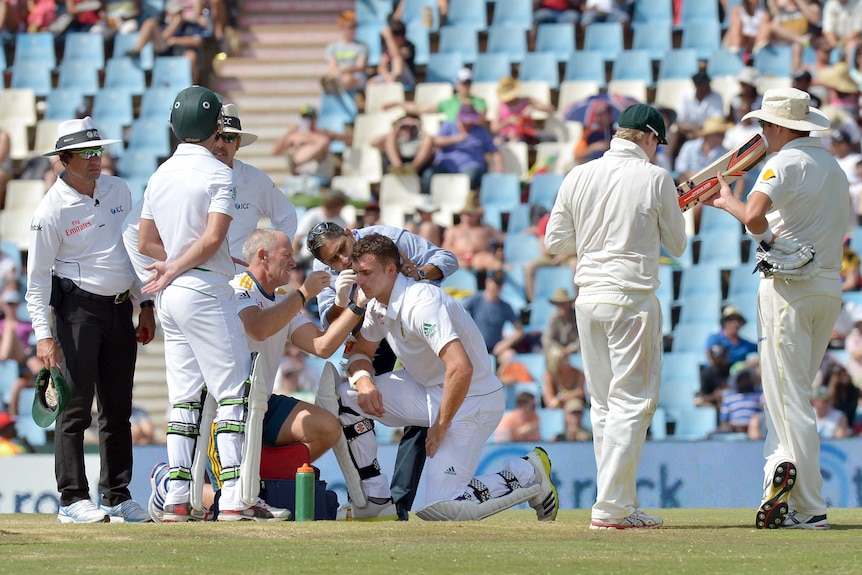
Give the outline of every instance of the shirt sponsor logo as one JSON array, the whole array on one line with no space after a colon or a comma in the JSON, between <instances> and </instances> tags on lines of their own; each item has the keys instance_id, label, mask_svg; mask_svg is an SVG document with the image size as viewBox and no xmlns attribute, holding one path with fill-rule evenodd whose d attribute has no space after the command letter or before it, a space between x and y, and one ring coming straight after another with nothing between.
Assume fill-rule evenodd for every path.
<instances>
[{"instance_id":1,"label":"shirt sponsor logo","mask_svg":"<svg viewBox=\"0 0 862 575\"><path fill-rule=\"evenodd\" d=\"M776 175L772 169L770 168L765 171L762 176L762 180L764 180L765 181L776 177Z\"/></svg>"},{"instance_id":2,"label":"shirt sponsor logo","mask_svg":"<svg viewBox=\"0 0 862 575\"><path fill-rule=\"evenodd\" d=\"M242 292L243 293L238 294L237 298L238 300L242 300L251 299L251 298L250 294L246 291Z\"/></svg>"},{"instance_id":3,"label":"shirt sponsor logo","mask_svg":"<svg viewBox=\"0 0 862 575\"><path fill-rule=\"evenodd\" d=\"M235 202L235 209L240 210L245 210L250 209L250 203L241 203L237 202L236 204Z\"/></svg>"},{"instance_id":4,"label":"shirt sponsor logo","mask_svg":"<svg viewBox=\"0 0 862 575\"><path fill-rule=\"evenodd\" d=\"M41 223L37 223L35 221L31 223L30 228L31 231L42 231L42 227Z\"/></svg>"},{"instance_id":5,"label":"shirt sponsor logo","mask_svg":"<svg viewBox=\"0 0 862 575\"><path fill-rule=\"evenodd\" d=\"M436 335L437 329L437 325L428 323L423 323L423 333L426 338L432 338Z\"/></svg>"},{"instance_id":6,"label":"shirt sponsor logo","mask_svg":"<svg viewBox=\"0 0 862 575\"><path fill-rule=\"evenodd\" d=\"M65 236L71 236L75 234L88 228L92 227L93 223L88 221L82 222L79 220L72 220L72 227L65 230Z\"/></svg>"},{"instance_id":7,"label":"shirt sponsor logo","mask_svg":"<svg viewBox=\"0 0 862 575\"><path fill-rule=\"evenodd\" d=\"M110 209L111 214L116 214L125 212L124 211L124 206L121 205Z\"/></svg>"}]
</instances>

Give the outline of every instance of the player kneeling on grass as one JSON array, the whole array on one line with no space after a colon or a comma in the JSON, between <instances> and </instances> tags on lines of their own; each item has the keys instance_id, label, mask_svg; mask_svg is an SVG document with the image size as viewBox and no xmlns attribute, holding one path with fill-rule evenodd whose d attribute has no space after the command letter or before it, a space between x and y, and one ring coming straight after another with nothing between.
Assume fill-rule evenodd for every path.
<instances>
[{"instance_id":1,"label":"player kneeling on grass","mask_svg":"<svg viewBox=\"0 0 862 575\"><path fill-rule=\"evenodd\" d=\"M262 381L266 387L267 407L263 418L262 435L251 437L250 410L246 418L246 442L272 447L297 442L303 443L308 447L310 460L314 461L334 445L340 436L340 427L337 419L324 409L288 396L273 394L273 386L287 340L304 351L327 359L339 348L359 319L356 314L343 314L322 333L302 311L306 302L330 284L330 274L322 271L312 272L298 290L289 290L284 287L290 280L290 273L296 266L290 239L283 233L274 230L258 229L251 233L244 244L243 258L248 264L248 270L236 276L230 283L235 291L238 314L246 334L250 350L258 353L252 387ZM151 473L152 492L148 510L158 522L162 514L163 494L167 479L167 465L160 462ZM219 477L218 459L211 457L213 475Z\"/></svg>"},{"instance_id":2,"label":"player kneeling on grass","mask_svg":"<svg viewBox=\"0 0 862 575\"><path fill-rule=\"evenodd\" d=\"M551 463L545 451L538 447L522 458L511 459L501 472L475 477L482 448L498 424L504 411L504 388L492 370L481 333L465 310L439 287L415 281L400 274L400 254L392 239L374 233L357 241L353 247L353 265L359 287L370 300L348 365L349 381L337 388L342 400L339 415L361 483L366 506L347 504L340 515L350 514L354 520L397 519L388 481L379 468L373 419L389 426L429 426L426 442L426 498L430 503L416 513L424 520L479 520L526 501L535 509L540 520L555 520L558 508L557 492L550 478ZM371 358L384 336L405 369L373 377ZM322 378L321 386L334 384L334 378ZM319 395L335 391L320 388Z\"/></svg>"}]
</instances>

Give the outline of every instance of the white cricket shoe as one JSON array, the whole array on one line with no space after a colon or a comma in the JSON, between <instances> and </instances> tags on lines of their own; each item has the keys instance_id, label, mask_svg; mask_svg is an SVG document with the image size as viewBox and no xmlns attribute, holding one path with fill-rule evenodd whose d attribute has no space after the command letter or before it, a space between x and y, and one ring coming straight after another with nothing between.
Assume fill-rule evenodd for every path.
<instances>
[{"instance_id":1,"label":"white cricket shoe","mask_svg":"<svg viewBox=\"0 0 862 575\"><path fill-rule=\"evenodd\" d=\"M538 521L553 521L556 519L559 507L559 499L557 490L551 479L551 472L552 468L550 459L546 451L542 447L537 447L529 453L524 458L534 466L536 477L541 486L540 493L528 501L531 507L536 510Z\"/></svg>"},{"instance_id":2,"label":"white cricket shoe","mask_svg":"<svg viewBox=\"0 0 862 575\"><path fill-rule=\"evenodd\" d=\"M794 529L824 530L831 528L826 514L818 515L805 515L793 510L786 517L783 523L783 528Z\"/></svg>"},{"instance_id":3,"label":"white cricket shoe","mask_svg":"<svg viewBox=\"0 0 862 575\"><path fill-rule=\"evenodd\" d=\"M629 529L658 528L663 525L663 520L660 516L647 514L638 509L634 511L631 515L617 522L607 522L596 520L592 520L590 526L590 530L609 530L614 529L618 530Z\"/></svg>"},{"instance_id":4,"label":"white cricket shoe","mask_svg":"<svg viewBox=\"0 0 862 575\"><path fill-rule=\"evenodd\" d=\"M336 520L341 521L398 521L397 509L392 498L385 500L371 497L367 497L367 504L365 508L356 507L353 502L349 502L337 510Z\"/></svg>"},{"instance_id":5,"label":"white cricket shoe","mask_svg":"<svg viewBox=\"0 0 862 575\"><path fill-rule=\"evenodd\" d=\"M109 515L105 512L101 510L89 499L83 499L66 506L60 506L57 518L57 523L98 523L110 521Z\"/></svg>"},{"instance_id":6,"label":"white cricket shoe","mask_svg":"<svg viewBox=\"0 0 862 575\"><path fill-rule=\"evenodd\" d=\"M116 523L126 522L129 523L143 523L152 521L150 514L146 511L136 502L130 499L117 505L111 506L100 505L100 510L108 514L111 523Z\"/></svg>"},{"instance_id":7,"label":"white cricket shoe","mask_svg":"<svg viewBox=\"0 0 862 575\"><path fill-rule=\"evenodd\" d=\"M150 475L151 493L148 500L148 511L151 518L154 522L160 522L163 520L165 503L168 489L167 484L169 480L170 469L168 464L163 462L159 462L153 468Z\"/></svg>"},{"instance_id":8,"label":"white cricket shoe","mask_svg":"<svg viewBox=\"0 0 862 575\"><path fill-rule=\"evenodd\" d=\"M258 499L258 502L254 505L242 510L220 510L216 521L254 521L263 522L286 521L291 519L291 514L290 510L273 507L270 506L261 499Z\"/></svg>"}]
</instances>

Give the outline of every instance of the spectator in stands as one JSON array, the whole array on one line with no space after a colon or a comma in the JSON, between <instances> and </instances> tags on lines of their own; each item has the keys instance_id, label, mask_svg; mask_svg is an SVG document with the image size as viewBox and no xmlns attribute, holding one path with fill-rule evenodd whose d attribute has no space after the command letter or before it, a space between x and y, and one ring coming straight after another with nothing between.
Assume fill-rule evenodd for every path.
<instances>
[{"instance_id":1,"label":"spectator in stands","mask_svg":"<svg viewBox=\"0 0 862 575\"><path fill-rule=\"evenodd\" d=\"M823 6L822 27L823 36L829 43L831 49L839 49L850 64L862 34L862 4L855 0L826 0Z\"/></svg>"},{"instance_id":2,"label":"spectator in stands","mask_svg":"<svg viewBox=\"0 0 862 575\"><path fill-rule=\"evenodd\" d=\"M850 186L851 201L853 205L852 225L855 226L862 225L862 158L857 163L855 168L856 182Z\"/></svg>"},{"instance_id":3,"label":"spectator in stands","mask_svg":"<svg viewBox=\"0 0 862 575\"><path fill-rule=\"evenodd\" d=\"M393 0L396 5L391 16L399 20L403 20L403 16L405 8L406 0ZM442 20L448 14L448 0L436 0L439 15ZM430 29L432 26L430 6L423 16L423 26Z\"/></svg>"},{"instance_id":4,"label":"spectator in stands","mask_svg":"<svg viewBox=\"0 0 862 575\"><path fill-rule=\"evenodd\" d=\"M829 371L830 376L821 383L816 385L826 386L832 396L833 406L844 414L850 427L854 426L860 395L860 391L853 383L852 378L845 367L836 362Z\"/></svg>"},{"instance_id":5,"label":"spectator in stands","mask_svg":"<svg viewBox=\"0 0 862 575\"><path fill-rule=\"evenodd\" d=\"M683 144L676 160L676 169L678 173L677 182L684 182L722 156L728 151L723 146L724 134L735 125L722 117L716 116L706 119L696 139L690 139ZM691 210L694 218L695 232L699 231L700 218L703 208L702 204L698 204Z\"/></svg>"},{"instance_id":6,"label":"spectator in stands","mask_svg":"<svg viewBox=\"0 0 862 575\"><path fill-rule=\"evenodd\" d=\"M473 77L471 69L464 67L457 72L454 95L437 103L401 102L388 102L383 105L383 110L401 106L408 114L437 113L442 113L446 122L455 122L463 106L468 104L479 113L484 115L487 111L487 104L484 99L471 95L472 81Z\"/></svg>"},{"instance_id":7,"label":"spectator in stands","mask_svg":"<svg viewBox=\"0 0 862 575\"><path fill-rule=\"evenodd\" d=\"M325 221L332 222L345 229L350 227L341 214L342 209L347 205L347 197L342 191L329 189L321 192L321 205L307 210L298 223L294 243L295 259L299 265L309 265L313 258L306 246L306 238L309 231L317 224Z\"/></svg>"},{"instance_id":8,"label":"spectator in stands","mask_svg":"<svg viewBox=\"0 0 862 575\"><path fill-rule=\"evenodd\" d=\"M488 352L498 358L503 352L514 348L524 337L523 327L520 318L509 303L501 299L500 295L505 279L505 274L500 270L487 274L484 289L460 302L471 316L481 332ZM507 323L512 325L512 330L508 335L504 335L504 329Z\"/></svg>"},{"instance_id":9,"label":"spectator in stands","mask_svg":"<svg viewBox=\"0 0 862 575\"><path fill-rule=\"evenodd\" d=\"M730 52L740 55L744 61L750 61L753 53L758 35L763 23L767 21L767 12L761 0L742 0L742 2L735 5L730 9L729 18L729 26L723 38L723 44Z\"/></svg>"},{"instance_id":10,"label":"spectator in stands","mask_svg":"<svg viewBox=\"0 0 862 575\"><path fill-rule=\"evenodd\" d=\"M150 445L154 443L154 427L148 412L143 408L133 404L130 420L132 435L132 445Z\"/></svg>"},{"instance_id":11,"label":"spectator in stands","mask_svg":"<svg viewBox=\"0 0 862 575\"><path fill-rule=\"evenodd\" d=\"M403 22L396 20L390 15L387 25L381 30L382 44L385 49L381 53L377 69L377 75L374 80L393 83L400 82L407 91L412 91L416 85L415 56L415 46L406 37L406 28Z\"/></svg>"},{"instance_id":12,"label":"spectator in stands","mask_svg":"<svg viewBox=\"0 0 862 575\"><path fill-rule=\"evenodd\" d=\"M824 386L816 386L813 391L811 400L811 404L814 409L818 433L821 438L826 439L840 439L850 437L854 434L848 423L847 416L841 411L835 408L833 404L833 396L829 388Z\"/></svg>"},{"instance_id":13,"label":"spectator in stands","mask_svg":"<svg viewBox=\"0 0 862 575\"><path fill-rule=\"evenodd\" d=\"M848 131L840 128L832 131L831 138L830 153L834 156L845 173L851 186L859 182L856 171L856 166L862 158L862 154L858 154L858 142L854 142L852 134Z\"/></svg>"},{"instance_id":14,"label":"spectator in stands","mask_svg":"<svg viewBox=\"0 0 862 575\"><path fill-rule=\"evenodd\" d=\"M720 94L712 90L710 83L711 79L706 72L701 71L692 76L693 90L683 95L676 109L677 113L676 131L669 136L670 157L675 160L684 142L698 136L708 117L724 117L723 100Z\"/></svg>"},{"instance_id":15,"label":"spectator in stands","mask_svg":"<svg viewBox=\"0 0 862 575\"><path fill-rule=\"evenodd\" d=\"M18 367L18 375L11 384L8 394L8 411L14 416L18 414L19 400L22 389L34 387L36 375L43 366L42 362L35 356L35 351L29 343L33 332L31 323L27 321L19 321L17 316L21 298L17 289L4 290L0 296L0 307L3 313L3 318L0 322L0 361L15 361Z\"/></svg>"},{"instance_id":16,"label":"spectator in stands","mask_svg":"<svg viewBox=\"0 0 862 575\"><path fill-rule=\"evenodd\" d=\"M584 401L577 399L571 399L565 403L564 407L565 419L565 428L563 432L551 440L558 442L568 441L588 441L592 440L592 433L583 427L584 410L586 405Z\"/></svg>"},{"instance_id":17,"label":"spectator in stands","mask_svg":"<svg viewBox=\"0 0 862 575\"><path fill-rule=\"evenodd\" d=\"M564 23L577 24L579 20L583 0L533 0L533 20L535 25L547 23Z\"/></svg>"},{"instance_id":18,"label":"spectator in stands","mask_svg":"<svg viewBox=\"0 0 862 575\"><path fill-rule=\"evenodd\" d=\"M491 226L481 221L484 211L475 194L471 194L459 215L461 221L445 230L442 248L455 254L458 260L460 268L468 270L502 270L502 261L497 255L497 248L503 244L504 238L503 233L496 230Z\"/></svg>"},{"instance_id":19,"label":"spectator in stands","mask_svg":"<svg viewBox=\"0 0 862 575\"><path fill-rule=\"evenodd\" d=\"M140 15L140 2L135 0L105 0L103 4L102 10L99 11L100 21L91 28L91 33L100 33L106 38L111 38L118 33L128 34L137 31L139 27L138 19Z\"/></svg>"},{"instance_id":20,"label":"spectator in stands","mask_svg":"<svg viewBox=\"0 0 862 575\"><path fill-rule=\"evenodd\" d=\"M633 3L628 0L585 0L580 19L580 24L584 32L593 22L617 22L624 25L628 25L631 18L631 11L633 7Z\"/></svg>"},{"instance_id":21,"label":"spectator in stands","mask_svg":"<svg viewBox=\"0 0 862 575\"><path fill-rule=\"evenodd\" d=\"M325 93L332 94L344 91L354 92L363 90L367 79L366 69L368 54L368 47L355 39L357 25L355 12L351 10L344 10L338 18L338 27L341 34L341 38L327 45L325 51L329 74L321 78L321 85Z\"/></svg>"},{"instance_id":22,"label":"spectator in stands","mask_svg":"<svg viewBox=\"0 0 862 575\"><path fill-rule=\"evenodd\" d=\"M862 276L860 273L860 256L850 247L850 237L846 236L843 243L842 262L842 267L840 273L841 285L842 291L857 291L861 288Z\"/></svg>"},{"instance_id":23,"label":"spectator in stands","mask_svg":"<svg viewBox=\"0 0 862 575\"><path fill-rule=\"evenodd\" d=\"M546 362L546 371L543 375L543 386L542 390L544 407L551 409L562 408L570 399L586 400L584 385L585 381L584 374L570 363L570 355L580 351L580 343L573 305L574 299L565 288L557 288L549 301L556 306L554 313L549 317L546 328L540 338Z\"/></svg>"},{"instance_id":24,"label":"spectator in stands","mask_svg":"<svg viewBox=\"0 0 862 575\"><path fill-rule=\"evenodd\" d=\"M518 394L516 401L516 408L504 414L494 433L494 441L498 443L521 441L541 441L540 422L537 410L536 399L532 393L524 391Z\"/></svg>"},{"instance_id":25,"label":"spectator in stands","mask_svg":"<svg viewBox=\"0 0 862 575\"><path fill-rule=\"evenodd\" d=\"M506 142L525 142L533 146L541 141L551 139L547 134L540 134L531 115L535 109L552 115L556 110L551 104L540 101L534 98L521 96L521 84L517 79L510 77L504 77L500 81L497 91L499 102L497 118L492 121L491 130L496 137L495 141L499 144Z\"/></svg>"},{"instance_id":26,"label":"spectator in stands","mask_svg":"<svg viewBox=\"0 0 862 575\"><path fill-rule=\"evenodd\" d=\"M410 232L420 236L439 247L443 245L443 241L445 229L432 220L433 216L439 209L431 196L422 194L417 200L415 207L415 211L414 218L405 223L405 229Z\"/></svg>"},{"instance_id":27,"label":"spectator in stands","mask_svg":"<svg viewBox=\"0 0 862 575\"><path fill-rule=\"evenodd\" d=\"M26 19L26 31L30 33L48 31L52 23L56 20L57 14L57 5L56 0L34 0L31 2L27 2L25 7L21 8L21 17Z\"/></svg>"},{"instance_id":28,"label":"spectator in stands","mask_svg":"<svg viewBox=\"0 0 862 575\"><path fill-rule=\"evenodd\" d=\"M4 457L13 456L25 452L26 450L17 437L16 422L16 418L7 412L0 412L0 457Z\"/></svg>"},{"instance_id":29,"label":"spectator in stands","mask_svg":"<svg viewBox=\"0 0 862 575\"><path fill-rule=\"evenodd\" d=\"M820 97L816 94L817 90L811 90L813 80L811 73L807 70L802 70L794 74L792 81L792 87L809 93L811 97L812 107L821 107L822 103Z\"/></svg>"},{"instance_id":30,"label":"spectator in stands","mask_svg":"<svg viewBox=\"0 0 862 575\"><path fill-rule=\"evenodd\" d=\"M709 348L709 364L701 369L700 391L695 395L695 406L714 406L717 410L721 404L723 396L728 387L731 367L727 347L717 342Z\"/></svg>"},{"instance_id":31,"label":"spectator in stands","mask_svg":"<svg viewBox=\"0 0 862 575\"><path fill-rule=\"evenodd\" d=\"M385 172L401 175L420 175L431 166L434 156L434 144L433 137L423 131L421 119L416 114L406 114L394 122L392 129L386 133L371 140L370 145L379 149L383 152ZM425 189L423 193L429 193L429 189Z\"/></svg>"},{"instance_id":32,"label":"spectator in stands","mask_svg":"<svg viewBox=\"0 0 862 575\"><path fill-rule=\"evenodd\" d=\"M208 31L206 18L202 15L202 9L200 5L187 9L182 0L168 0L165 4L165 10L163 18L153 17L147 19L141 25L135 47L127 52L126 56L137 59L147 43L152 44L154 53L158 55L183 55L190 61L193 84L199 84L199 73L200 51L203 45L203 37Z\"/></svg>"},{"instance_id":33,"label":"spectator in stands","mask_svg":"<svg viewBox=\"0 0 862 575\"><path fill-rule=\"evenodd\" d=\"M819 26L821 17L821 9L819 0L767 0L768 13L762 24L756 41L755 52L768 45L791 46L792 60L792 68L795 73L802 69L802 57L803 49L809 44L811 37L810 31Z\"/></svg>"},{"instance_id":34,"label":"spectator in stands","mask_svg":"<svg viewBox=\"0 0 862 575\"><path fill-rule=\"evenodd\" d=\"M740 89L739 93L731 100L728 120L732 122L739 122L745 113L740 113L740 108L747 103L750 110L761 108L762 98L758 92L757 86L757 82L759 78L759 72L753 67L747 66L742 69L737 77L739 83Z\"/></svg>"},{"instance_id":35,"label":"spectator in stands","mask_svg":"<svg viewBox=\"0 0 862 575\"><path fill-rule=\"evenodd\" d=\"M747 433L753 416L762 412L759 368L752 366L739 370L734 377L734 385L723 397L719 413L718 432L736 432Z\"/></svg>"},{"instance_id":36,"label":"spectator in stands","mask_svg":"<svg viewBox=\"0 0 862 575\"><path fill-rule=\"evenodd\" d=\"M65 13L60 16L54 23L52 30L57 34L67 32L89 32L93 26L99 23L100 19L98 9L101 5L100 2L96 10L92 9L93 2L86 0L64 0Z\"/></svg>"},{"instance_id":37,"label":"spectator in stands","mask_svg":"<svg viewBox=\"0 0 862 575\"><path fill-rule=\"evenodd\" d=\"M422 185L424 190L430 190L430 180L434 173L466 173L470 178L470 190L479 191L482 178L489 170L487 155L492 160L494 172L504 172L502 156L494 143L492 134L485 125L483 112L478 111L470 104L463 104L455 122L443 122L437 136L432 139L436 151L432 166L422 174Z\"/></svg>"},{"instance_id":38,"label":"spectator in stands","mask_svg":"<svg viewBox=\"0 0 862 575\"><path fill-rule=\"evenodd\" d=\"M573 152L576 165L599 158L609 149L614 130L613 118L611 108L607 102L598 101L592 106L593 112L590 116L590 123L585 124L581 137L575 146Z\"/></svg>"},{"instance_id":39,"label":"spectator in stands","mask_svg":"<svg viewBox=\"0 0 862 575\"><path fill-rule=\"evenodd\" d=\"M850 66L845 62L838 62L833 65L820 70L814 78L814 84L828 89L827 101L830 106L842 110L851 118L856 118L859 108L858 100L860 91L859 86L850 74Z\"/></svg>"},{"instance_id":40,"label":"spectator in stands","mask_svg":"<svg viewBox=\"0 0 862 575\"><path fill-rule=\"evenodd\" d=\"M752 118L748 118L743 120L737 120L735 125L731 127L725 132L725 136L721 146L727 150L731 150L747 141L753 136L760 133L760 129L756 120ZM753 109L751 102L746 100L741 100L738 105L732 109L733 114L741 118Z\"/></svg>"},{"instance_id":41,"label":"spectator in stands","mask_svg":"<svg viewBox=\"0 0 862 575\"><path fill-rule=\"evenodd\" d=\"M731 366L739 362L745 362L750 354L757 352L757 345L741 337L739 331L746 321L739 309L732 305L728 305L723 308L720 320L721 328L719 332L708 336L706 344L706 353L708 364L713 365L713 359L710 351L715 344L720 344L728 349L728 360Z\"/></svg>"},{"instance_id":42,"label":"spectator in stands","mask_svg":"<svg viewBox=\"0 0 862 575\"><path fill-rule=\"evenodd\" d=\"M279 155L286 154L291 172L294 176L305 175L313 176L325 181L331 179L333 170L330 155L329 147L333 140L343 141L349 144L349 140L346 136L322 129L317 126L317 111L312 105L302 105L300 109L300 119L298 124L291 126L288 130L274 145L272 151L272 155Z\"/></svg>"},{"instance_id":43,"label":"spectator in stands","mask_svg":"<svg viewBox=\"0 0 862 575\"><path fill-rule=\"evenodd\" d=\"M12 178L12 174L11 141L9 134L6 130L0 129L0 209L5 208L5 200L7 183Z\"/></svg>"},{"instance_id":44,"label":"spectator in stands","mask_svg":"<svg viewBox=\"0 0 862 575\"><path fill-rule=\"evenodd\" d=\"M528 301L532 301L535 293L535 282L536 270L541 267L549 267L566 266L572 268L573 272L577 262L576 254L563 254L553 255L549 253L544 243L544 238L548 223L551 214L547 212L540 217L536 225L535 232L539 240L541 255L536 259L525 264L525 294Z\"/></svg>"},{"instance_id":45,"label":"spectator in stands","mask_svg":"<svg viewBox=\"0 0 862 575\"><path fill-rule=\"evenodd\" d=\"M4 36L10 37L23 30L27 15L27 3L23 0L3 0L0 4L0 33Z\"/></svg>"},{"instance_id":46,"label":"spectator in stands","mask_svg":"<svg viewBox=\"0 0 862 575\"><path fill-rule=\"evenodd\" d=\"M381 223L381 209L379 203L375 202L370 202L365 206L361 221L362 222L357 222L357 228L368 227L382 224Z\"/></svg>"}]
</instances>

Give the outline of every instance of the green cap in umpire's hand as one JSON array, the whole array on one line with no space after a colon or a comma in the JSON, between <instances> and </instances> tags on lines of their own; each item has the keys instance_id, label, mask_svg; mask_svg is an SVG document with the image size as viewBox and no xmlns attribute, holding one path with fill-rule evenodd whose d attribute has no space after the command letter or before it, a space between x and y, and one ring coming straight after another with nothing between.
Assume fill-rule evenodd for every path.
<instances>
[{"instance_id":1,"label":"green cap in umpire's hand","mask_svg":"<svg viewBox=\"0 0 862 575\"><path fill-rule=\"evenodd\" d=\"M216 131L221 123L222 101L220 96L209 89L199 86L191 86L180 91L174 102L170 119L171 127L175 135L181 142L194 143L200 143L210 138Z\"/></svg>"},{"instance_id":2,"label":"green cap in umpire's hand","mask_svg":"<svg viewBox=\"0 0 862 575\"><path fill-rule=\"evenodd\" d=\"M658 110L651 106L644 104L636 104L629 107L620 114L617 124L619 128L629 128L651 133L655 134L661 144L667 144L665 123L661 114Z\"/></svg>"}]
</instances>

